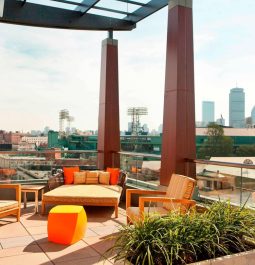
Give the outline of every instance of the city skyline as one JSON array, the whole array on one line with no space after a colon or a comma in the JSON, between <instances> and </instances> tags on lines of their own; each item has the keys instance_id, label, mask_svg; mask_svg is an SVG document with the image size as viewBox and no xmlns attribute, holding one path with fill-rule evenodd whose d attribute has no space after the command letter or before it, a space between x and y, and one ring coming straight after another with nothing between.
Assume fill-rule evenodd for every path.
<instances>
[{"instance_id":1,"label":"city skyline","mask_svg":"<svg viewBox=\"0 0 255 265\"><path fill-rule=\"evenodd\" d=\"M107 37L107 32L87 32L23 27L4 24L0 24L1 37L0 44L1 95L0 106L1 117L0 121L1 129L9 131L29 131L33 129L42 128L47 125L54 130L58 130L58 114L61 109L69 109L75 118L73 126L82 130L92 129L97 130L98 119L101 41ZM254 1L248 0L244 6L241 1L215 0L208 2L200 0L194 0L194 34L195 68L196 120L201 120L201 101L209 100L215 102L215 118L223 117L228 122L228 95L231 88L237 85L244 88L247 98L245 116L249 116L254 105L254 92L255 78L253 72L255 61L255 48L251 45L255 40L255 34L253 29L255 5ZM163 122L163 104L164 92L167 7L138 24L136 29L131 32L114 32L114 36L119 42L120 102L120 111L121 131L126 130L126 125L129 120L126 111L128 107L144 106L149 108L149 115L143 119L142 123L147 123L151 129L156 128Z\"/></svg>"}]
</instances>

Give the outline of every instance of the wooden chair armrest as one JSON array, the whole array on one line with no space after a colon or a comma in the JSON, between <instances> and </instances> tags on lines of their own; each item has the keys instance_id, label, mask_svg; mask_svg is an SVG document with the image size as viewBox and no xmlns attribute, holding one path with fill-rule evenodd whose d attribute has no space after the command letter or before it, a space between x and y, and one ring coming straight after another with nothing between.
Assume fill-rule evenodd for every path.
<instances>
[{"instance_id":1,"label":"wooden chair armrest","mask_svg":"<svg viewBox=\"0 0 255 265\"><path fill-rule=\"evenodd\" d=\"M21 203L21 185L19 184L1 184L0 187L0 189L15 189L16 191L16 199L19 203L19 207Z\"/></svg>"},{"instance_id":2,"label":"wooden chair armrest","mask_svg":"<svg viewBox=\"0 0 255 265\"><path fill-rule=\"evenodd\" d=\"M131 189L127 189L126 192L126 209L131 206L131 194L148 195L164 195L167 193L163 191L151 190L145 190Z\"/></svg>"},{"instance_id":3,"label":"wooden chair armrest","mask_svg":"<svg viewBox=\"0 0 255 265\"><path fill-rule=\"evenodd\" d=\"M147 202L157 202L178 203L183 204L190 205L190 207L194 207L196 205L196 201L192 200L182 199L169 198L163 197L140 197L139 200L139 210L142 217L144 214L144 203Z\"/></svg>"}]
</instances>

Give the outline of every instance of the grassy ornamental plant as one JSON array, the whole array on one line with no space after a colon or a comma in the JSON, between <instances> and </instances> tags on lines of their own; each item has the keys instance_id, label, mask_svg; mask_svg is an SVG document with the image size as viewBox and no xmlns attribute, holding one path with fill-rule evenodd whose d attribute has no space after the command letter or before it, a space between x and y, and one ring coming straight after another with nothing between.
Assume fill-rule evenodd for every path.
<instances>
[{"instance_id":1,"label":"grassy ornamental plant","mask_svg":"<svg viewBox=\"0 0 255 265\"><path fill-rule=\"evenodd\" d=\"M226 202L216 202L210 206L206 212L202 213L192 212L186 215L171 212L166 217L155 216L146 218L144 222L138 222L130 226L123 226L116 237L115 245L109 251L114 251L116 261L121 260L129 261L133 264L143 264L148 265L152 264L159 265L167 264L171 265L180 264L185 264L217 257L229 254L241 252L255 248L255 212L248 209L235 207Z\"/></svg>"}]
</instances>

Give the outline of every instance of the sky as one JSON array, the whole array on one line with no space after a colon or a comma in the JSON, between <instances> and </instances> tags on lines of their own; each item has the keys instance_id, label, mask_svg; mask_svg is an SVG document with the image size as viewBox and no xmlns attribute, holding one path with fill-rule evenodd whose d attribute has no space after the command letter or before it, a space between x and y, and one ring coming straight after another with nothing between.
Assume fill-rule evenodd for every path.
<instances>
[{"instance_id":1,"label":"sky","mask_svg":"<svg viewBox=\"0 0 255 265\"><path fill-rule=\"evenodd\" d=\"M10 25L0 23L0 76L1 80L0 91L0 129L8 131L18 131L43 130L46 125L57 131L59 127L58 115L60 110L67 109L75 119L71 126L81 130L96 130L98 123L101 47L101 41L107 37L107 32L48 29ZM195 75L196 120L201 122L202 100L215 101L215 118L224 117L228 125L228 102L230 89L237 86L244 88L246 104L245 115L250 116L251 110L255 103L255 0L249 0L230 0L193 0ZM138 23L136 30L125 32L114 32L114 38L119 40L119 78L120 124L121 130L127 130L127 125L130 119L127 115L127 107L148 107L148 116L142 117L141 122L147 123L150 129L157 129L163 120L163 109L167 24L167 8L164 9Z\"/></svg>"}]
</instances>

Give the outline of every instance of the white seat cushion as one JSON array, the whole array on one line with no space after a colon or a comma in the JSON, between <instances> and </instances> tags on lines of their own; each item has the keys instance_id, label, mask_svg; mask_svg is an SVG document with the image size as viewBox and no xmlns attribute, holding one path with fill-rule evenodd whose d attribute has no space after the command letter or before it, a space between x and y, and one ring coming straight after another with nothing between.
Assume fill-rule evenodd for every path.
<instances>
[{"instance_id":1,"label":"white seat cushion","mask_svg":"<svg viewBox=\"0 0 255 265\"><path fill-rule=\"evenodd\" d=\"M3 211L9 210L14 208L18 208L18 202L14 200L0 200L0 212Z\"/></svg>"}]
</instances>

